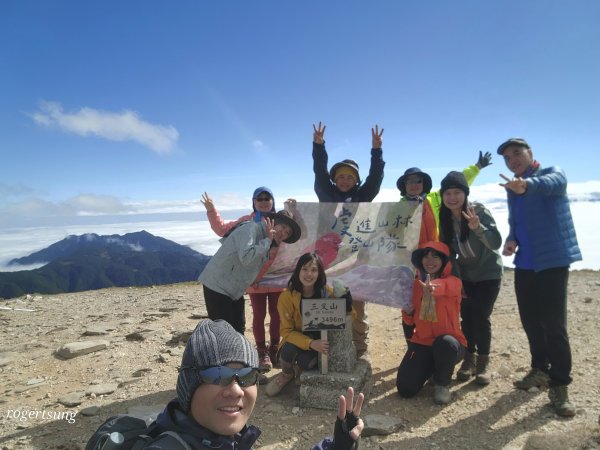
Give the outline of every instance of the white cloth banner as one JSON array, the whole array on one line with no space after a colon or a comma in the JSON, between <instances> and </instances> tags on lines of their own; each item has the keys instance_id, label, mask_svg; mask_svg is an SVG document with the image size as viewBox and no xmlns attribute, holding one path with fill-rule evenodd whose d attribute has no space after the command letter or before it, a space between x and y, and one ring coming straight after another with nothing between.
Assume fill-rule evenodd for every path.
<instances>
[{"instance_id":1,"label":"white cloth banner","mask_svg":"<svg viewBox=\"0 0 600 450\"><path fill-rule=\"evenodd\" d=\"M317 252L324 261L329 286L335 278L348 286L354 299L377 303L401 308L410 305L414 270L410 261L411 253L418 245L422 213L422 206L417 202L402 201L393 203L298 203L292 212L302 231L302 236L296 243L282 245L270 270L260 282L261 286L286 287L299 257L306 252Z\"/></svg>"}]
</instances>

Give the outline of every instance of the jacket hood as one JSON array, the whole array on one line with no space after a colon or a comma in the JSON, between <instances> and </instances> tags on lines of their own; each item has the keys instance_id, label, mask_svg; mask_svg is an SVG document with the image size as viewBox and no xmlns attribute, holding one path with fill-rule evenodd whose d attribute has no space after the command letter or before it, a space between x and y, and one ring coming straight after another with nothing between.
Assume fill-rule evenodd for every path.
<instances>
[{"instance_id":1,"label":"jacket hood","mask_svg":"<svg viewBox=\"0 0 600 450\"><path fill-rule=\"evenodd\" d=\"M441 277L445 277L451 274L452 266L450 260L450 252L448 246L442 242L432 241L420 245L418 249L414 250L411 256L411 261L414 267L416 267L419 272L420 278L423 279L426 277L427 273L424 269L422 262L423 255L429 250L433 250L440 254L442 260Z\"/></svg>"},{"instance_id":2,"label":"jacket hood","mask_svg":"<svg viewBox=\"0 0 600 450\"><path fill-rule=\"evenodd\" d=\"M256 188L252 196L252 207L253 211L257 211L255 207L254 206L254 199L255 199L263 192L265 192L269 194L273 200L272 205L271 212L276 212L275 204L275 200L272 192L271 189L265 186L261 186L257 188Z\"/></svg>"}]
</instances>

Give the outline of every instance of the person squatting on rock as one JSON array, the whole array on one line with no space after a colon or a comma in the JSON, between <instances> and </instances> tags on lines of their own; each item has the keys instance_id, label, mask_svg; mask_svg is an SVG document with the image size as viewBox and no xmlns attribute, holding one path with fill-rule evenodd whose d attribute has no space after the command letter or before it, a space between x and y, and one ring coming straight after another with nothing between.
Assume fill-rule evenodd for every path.
<instances>
[{"instance_id":1,"label":"person squatting on rock","mask_svg":"<svg viewBox=\"0 0 600 450\"><path fill-rule=\"evenodd\" d=\"M267 260L261 268L255 280L246 290L250 298L252 310L252 329L259 356L260 370L264 372L269 371L276 362L277 349L280 338L279 329L280 325L277 307L278 297L283 289L275 287L262 287L257 284L272 265L280 246L272 245L269 250ZM212 229L218 236L225 237L235 228L245 222L251 221L258 222L262 220L263 214L275 213L275 201L272 191L267 187L261 186L256 188L252 196L252 213L241 217L233 221L226 222L222 219L215 206L213 201L205 191L202 197L202 202L206 209L209 222ZM268 308L270 318L269 329L270 345L267 346L265 331L265 321Z\"/></svg>"},{"instance_id":2,"label":"person squatting on rock","mask_svg":"<svg viewBox=\"0 0 600 450\"><path fill-rule=\"evenodd\" d=\"M328 157L325 147L324 134L326 126L319 122L318 126L313 125L313 168L315 176L314 189L320 202L372 202L379 192L383 180L385 163L382 157L382 136L384 129L379 130L378 125L371 129L372 140L371 159L369 174L363 184L359 174L359 166L354 160L346 159L334 164L328 172ZM365 301L354 300L353 306L355 313L353 320L353 339L357 352L357 356L369 360L368 352L368 333L369 327Z\"/></svg>"},{"instance_id":3,"label":"person squatting on rock","mask_svg":"<svg viewBox=\"0 0 600 450\"><path fill-rule=\"evenodd\" d=\"M229 322L238 332L243 333L245 329L244 300L243 295L245 291L255 280L261 269L268 260L270 249L283 243L294 243L300 238L301 230L290 212L283 210L276 213L271 212L262 214L265 219L258 222L245 222L233 230L227 237L222 240L222 245L212 257L197 280L202 283L208 316L212 320L223 319Z\"/></svg>"},{"instance_id":4,"label":"person squatting on rock","mask_svg":"<svg viewBox=\"0 0 600 450\"><path fill-rule=\"evenodd\" d=\"M188 341L183 355L176 386L177 397L168 404L149 428L152 435L149 440L140 438L141 448L148 450L201 449L224 449L251 450L261 433L257 427L247 424L253 412L258 392L257 382L259 373L257 352L250 342L227 322L220 320L214 321L207 319L199 323ZM338 413L333 438L326 438L310 450L343 450L356 448L364 424L360 416L364 397L362 393L358 395L354 407L354 391L349 387L346 394L339 397ZM90 440L86 449L116 448L98 444L98 431Z\"/></svg>"},{"instance_id":5,"label":"person squatting on rock","mask_svg":"<svg viewBox=\"0 0 600 450\"><path fill-rule=\"evenodd\" d=\"M445 243L451 250L454 273L462 280L463 296L461 304L461 328L467 340L467 353L457 373L457 380L467 381L474 376L477 384L486 385L491 381L488 370L492 333L490 317L500 289L503 270L503 261L498 250L502 244L502 239L492 215L482 204L469 202L468 197L470 190L465 176L461 172L452 171L441 181L441 190L443 201L440 211L440 241Z\"/></svg>"},{"instance_id":6,"label":"person squatting on rock","mask_svg":"<svg viewBox=\"0 0 600 450\"><path fill-rule=\"evenodd\" d=\"M414 282L412 299L414 308L412 316L407 315L406 320L412 320L415 325L414 333L410 339L407 350L398 368L396 384L399 393L402 397L409 398L417 394L429 378L433 376L434 388L434 401L438 404L447 404L452 400L449 387L455 365L463 359L467 342L460 328L459 317L461 298L461 280L451 274L452 265L449 259L449 248L442 242L428 242L412 253L411 261L417 270L417 277Z\"/></svg>"},{"instance_id":7,"label":"person squatting on rock","mask_svg":"<svg viewBox=\"0 0 600 450\"><path fill-rule=\"evenodd\" d=\"M515 266L514 285L521 321L529 343L531 356L531 370L523 379L515 382L515 387L527 390L535 386L551 386L548 393L553 408L558 415L570 417L576 414L576 407L568 398L568 386L571 382L572 359L567 329L567 293L570 264L582 259L571 214L567 192L567 179L563 170L557 166L544 167L535 159L528 142L521 138L511 138L500 145L497 150L515 177L511 178L501 174L506 183L500 184L506 189L509 214L509 233L504 245L503 254L507 256L515 255L514 262Z\"/></svg>"},{"instance_id":8,"label":"person squatting on rock","mask_svg":"<svg viewBox=\"0 0 600 450\"><path fill-rule=\"evenodd\" d=\"M288 288L282 292L278 305L281 321L281 332L282 340L280 344L279 358L282 371L270 381L266 388L266 393L270 396L276 396L294 377L299 384L299 376L302 370L309 370L317 367L319 353L328 354L329 344L327 340L322 340L319 332L302 331L302 303L304 299L333 297L333 290L326 284L327 280L322 260L317 253L305 253L299 258L288 284ZM350 293L346 288L346 312L352 311L352 299Z\"/></svg>"}]
</instances>

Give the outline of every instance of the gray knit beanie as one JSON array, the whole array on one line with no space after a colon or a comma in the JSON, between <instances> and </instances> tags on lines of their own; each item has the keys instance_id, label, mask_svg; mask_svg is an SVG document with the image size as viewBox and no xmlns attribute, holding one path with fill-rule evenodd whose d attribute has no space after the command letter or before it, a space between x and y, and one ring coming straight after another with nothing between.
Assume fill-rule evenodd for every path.
<instances>
[{"instance_id":1,"label":"gray knit beanie","mask_svg":"<svg viewBox=\"0 0 600 450\"><path fill-rule=\"evenodd\" d=\"M201 369L214 366L221 366L233 362L243 363L246 367L258 368L259 363L257 351L243 335L239 333L227 322L223 320L212 321L208 319L200 322L188 340L182 359L181 368L178 376L176 389L178 399L183 410L187 413L190 407L192 397L198 386L202 383L195 370L184 368L189 367Z\"/></svg>"}]
</instances>

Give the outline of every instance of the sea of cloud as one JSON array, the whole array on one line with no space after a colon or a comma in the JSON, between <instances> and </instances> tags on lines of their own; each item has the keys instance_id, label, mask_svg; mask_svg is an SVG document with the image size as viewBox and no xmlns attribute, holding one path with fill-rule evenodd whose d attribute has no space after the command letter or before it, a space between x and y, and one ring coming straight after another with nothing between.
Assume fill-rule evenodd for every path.
<instances>
[{"instance_id":1,"label":"sea of cloud","mask_svg":"<svg viewBox=\"0 0 600 450\"><path fill-rule=\"evenodd\" d=\"M7 263L12 259L29 255L69 236L90 233L102 235L122 234L144 230L156 235L190 247L203 254L213 255L220 246L219 239L212 231L202 211L181 213L163 213L123 216L76 217L62 223L56 223L23 227L0 228L0 271L26 270L34 267L16 266L7 267ZM600 234L596 230L600 217L600 182L589 182L569 186L569 196L571 200L571 208L576 228L579 244L583 254L583 260L572 265L572 269L587 269L600 270ZM506 201L504 196L499 196L498 185L473 186L470 199L484 203L491 211L503 236L507 235L508 230ZM390 191L381 193L376 200L383 201L393 201L398 198L398 192ZM243 210L230 210L221 212L225 219L233 219L248 212ZM505 265L512 268L512 258L504 258Z\"/></svg>"}]
</instances>

